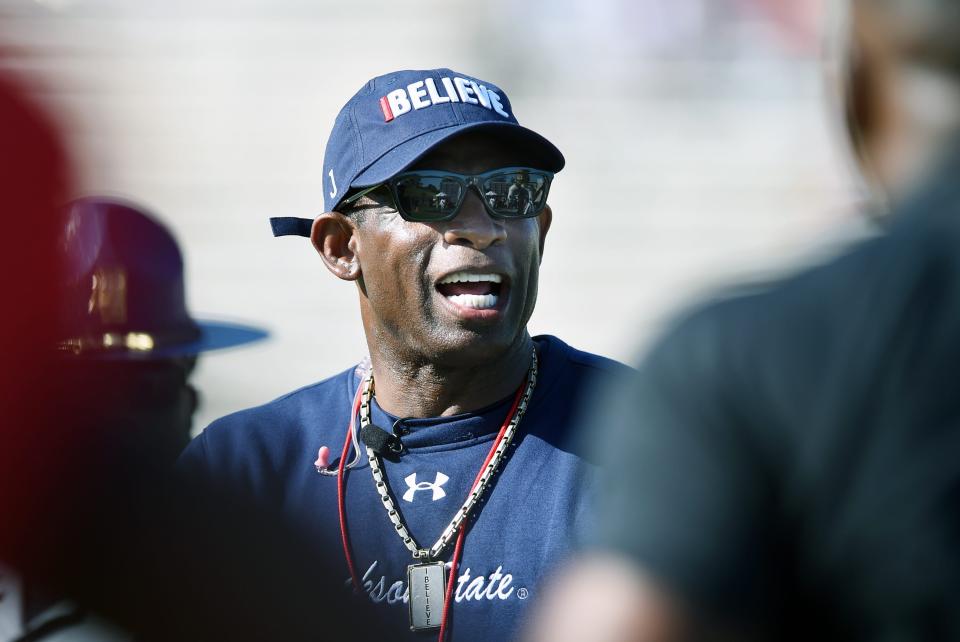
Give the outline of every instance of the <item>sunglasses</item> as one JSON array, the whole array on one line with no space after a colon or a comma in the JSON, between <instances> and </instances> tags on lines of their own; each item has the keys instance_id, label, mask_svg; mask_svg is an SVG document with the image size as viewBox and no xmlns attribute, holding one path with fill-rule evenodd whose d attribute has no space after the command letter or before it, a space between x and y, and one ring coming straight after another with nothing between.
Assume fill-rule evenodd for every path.
<instances>
[{"instance_id":1,"label":"sunglasses","mask_svg":"<svg viewBox=\"0 0 960 642\"><path fill-rule=\"evenodd\" d=\"M507 167L473 175L469 175L439 170L419 170L402 172L383 183L368 187L344 199L341 204L348 205L381 187L387 187L392 195L395 207L404 220L416 222L439 222L452 220L460 211L468 190L472 187L480 196L486 210L491 217L498 219L522 219L539 215L545 207L553 173L547 171L523 167Z\"/></svg>"}]
</instances>

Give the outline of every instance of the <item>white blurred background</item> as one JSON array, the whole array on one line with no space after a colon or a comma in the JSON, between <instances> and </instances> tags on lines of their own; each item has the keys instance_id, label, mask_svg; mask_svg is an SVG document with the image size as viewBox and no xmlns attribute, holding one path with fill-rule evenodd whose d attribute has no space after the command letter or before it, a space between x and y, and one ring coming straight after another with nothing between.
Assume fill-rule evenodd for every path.
<instances>
[{"instance_id":1,"label":"white blurred background","mask_svg":"<svg viewBox=\"0 0 960 642\"><path fill-rule=\"evenodd\" d=\"M328 275L306 239L272 239L266 218L277 215L315 216L322 208L322 158L327 135L339 108L367 79L393 69L447 66L497 83L508 92L520 122L549 137L568 157L550 195L555 215L544 260L539 303L531 323L532 332L556 334L576 347L629 361L678 307L713 287L744 278L762 278L809 260L823 247L860 233L852 206L857 196L822 68L821 2L814 0L420 0L406 2L306 0L0 0L0 38L13 54L3 63L41 78L36 91L65 116L84 192L121 195L145 205L170 226L182 245L187 267L189 306L195 317L249 321L269 327L273 338L256 346L203 357L195 380L203 395L197 430L224 413L263 402L346 368L366 354L354 288Z\"/></svg>"}]
</instances>

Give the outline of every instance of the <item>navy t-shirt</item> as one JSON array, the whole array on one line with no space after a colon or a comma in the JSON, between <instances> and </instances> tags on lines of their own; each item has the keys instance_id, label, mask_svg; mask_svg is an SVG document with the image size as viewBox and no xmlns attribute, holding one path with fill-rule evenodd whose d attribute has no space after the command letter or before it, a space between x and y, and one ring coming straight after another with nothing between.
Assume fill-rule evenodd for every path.
<instances>
[{"instance_id":1,"label":"navy t-shirt","mask_svg":"<svg viewBox=\"0 0 960 642\"><path fill-rule=\"evenodd\" d=\"M620 363L573 349L555 337L535 337L541 364L537 386L503 465L471 519L456 580L450 640L508 640L516 635L524 609L536 596L544 575L566 556L588 522L594 469L571 446L570 428L575 411L595 375L628 369ZM320 446L329 446L332 460L340 454L348 428L352 404L360 379L355 367L261 406L218 419L190 444L180 462L181 468L194 483L217 485L256 503L279 508L291 527L316 542L333 568L341 569L337 576L318 578L318 590L329 592L334 585L349 592L349 574L342 550L337 504L337 478L318 474L313 464ZM510 408L514 395L479 411L447 417L405 420L404 453L396 462L383 461L392 495L407 527L421 549L432 546L464 500ZM434 639L437 632L413 633L408 630L406 568L414 561L389 520L378 495L364 454L361 464L346 474L346 518L355 566L367 598L396 630L395 639ZM397 419L380 408L373 399L372 423L389 430ZM441 556L448 562L453 554L452 542Z\"/></svg>"}]
</instances>

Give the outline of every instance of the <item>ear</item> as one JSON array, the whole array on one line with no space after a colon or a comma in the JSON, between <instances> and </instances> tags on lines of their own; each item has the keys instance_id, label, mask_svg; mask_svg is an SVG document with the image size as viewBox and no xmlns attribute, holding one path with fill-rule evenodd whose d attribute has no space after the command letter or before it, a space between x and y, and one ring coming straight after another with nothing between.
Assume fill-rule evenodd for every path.
<instances>
[{"instance_id":1,"label":"ear","mask_svg":"<svg viewBox=\"0 0 960 642\"><path fill-rule=\"evenodd\" d=\"M340 279L351 281L357 280L361 274L359 259L356 251L357 239L355 222L339 212L334 211L322 214L316 217L311 228L311 242L329 271Z\"/></svg>"},{"instance_id":2,"label":"ear","mask_svg":"<svg viewBox=\"0 0 960 642\"><path fill-rule=\"evenodd\" d=\"M552 210L549 205L545 205L544 209L537 217L539 228L539 246L541 261L543 256L546 237L552 222Z\"/></svg>"}]
</instances>

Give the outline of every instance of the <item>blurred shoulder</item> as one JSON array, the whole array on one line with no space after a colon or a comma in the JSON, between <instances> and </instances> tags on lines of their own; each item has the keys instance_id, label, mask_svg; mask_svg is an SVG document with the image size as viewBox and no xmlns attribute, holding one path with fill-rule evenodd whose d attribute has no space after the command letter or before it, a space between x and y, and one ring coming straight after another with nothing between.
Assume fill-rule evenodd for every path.
<instances>
[{"instance_id":1,"label":"blurred shoulder","mask_svg":"<svg viewBox=\"0 0 960 642\"><path fill-rule=\"evenodd\" d=\"M784 391L814 388L813 382L824 381L823 372L855 376L871 370L884 353L884 348L905 325L917 325L910 315L916 315L918 296L937 301L945 297L929 296L931 285L960 277L956 251L949 255L954 267L946 266L948 253L935 251L940 242L925 229L907 226L860 241L815 264L774 280L747 283L722 290L677 315L641 360L641 369L660 381L673 381L686 387L702 384L728 389L733 385L755 393L768 384L783 383ZM942 279L930 279L934 266L946 277Z\"/></svg>"}]
</instances>

